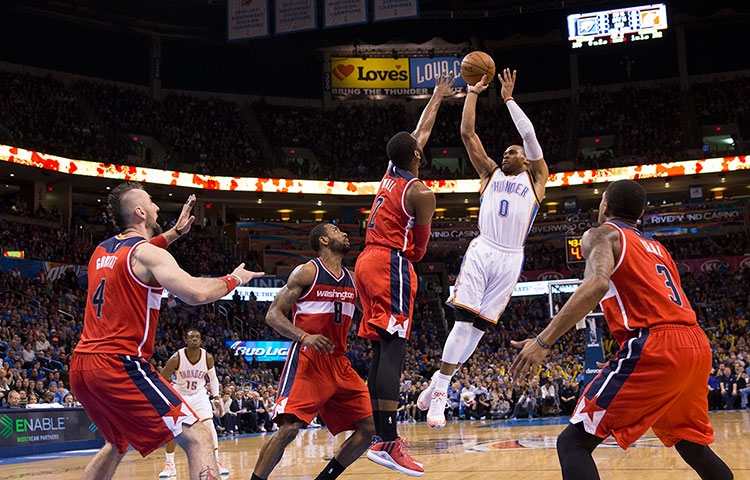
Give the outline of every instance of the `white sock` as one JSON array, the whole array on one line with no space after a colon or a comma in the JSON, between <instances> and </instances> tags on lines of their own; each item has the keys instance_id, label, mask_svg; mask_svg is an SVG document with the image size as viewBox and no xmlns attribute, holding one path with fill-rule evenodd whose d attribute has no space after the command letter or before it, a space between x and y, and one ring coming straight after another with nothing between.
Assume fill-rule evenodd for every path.
<instances>
[{"instance_id":1,"label":"white sock","mask_svg":"<svg viewBox=\"0 0 750 480\"><path fill-rule=\"evenodd\" d=\"M166 456L166 463L172 465L174 465L174 460L175 452L169 453L167 451Z\"/></svg>"},{"instance_id":2,"label":"white sock","mask_svg":"<svg viewBox=\"0 0 750 480\"><path fill-rule=\"evenodd\" d=\"M216 430L213 421L213 419L209 419L203 421L206 426L208 426L209 429L212 435L213 446L215 451L218 451L218 438Z\"/></svg>"},{"instance_id":3,"label":"white sock","mask_svg":"<svg viewBox=\"0 0 750 480\"><path fill-rule=\"evenodd\" d=\"M219 462L219 457L218 448L217 446L214 450L215 456L216 461Z\"/></svg>"},{"instance_id":4,"label":"white sock","mask_svg":"<svg viewBox=\"0 0 750 480\"><path fill-rule=\"evenodd\" d=\"M434 387L434 391L446 393L451 380L452 376L448 375L445 375L438 371L433 377Z\"/></svg>"}]
</instances>

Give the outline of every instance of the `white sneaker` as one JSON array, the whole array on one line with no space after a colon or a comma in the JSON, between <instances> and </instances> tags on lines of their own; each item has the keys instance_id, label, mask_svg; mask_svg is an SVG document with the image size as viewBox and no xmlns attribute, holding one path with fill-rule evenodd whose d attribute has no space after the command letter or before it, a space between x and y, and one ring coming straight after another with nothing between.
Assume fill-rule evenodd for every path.
<instances>
[{"instance_id":1,"label":"white sneaker","mask_svg":"<svg viewBox=\"0 0 750 480\"><path fill-rule=\"evenodd\" d=\"M427 411L430 407L432 394L435 388L433 379L427 388L420 392L417 401L417 407L423 411Z\"/></svg>"},{"instance_id":2,"label":"white sneaker","mask_svg":"<svg viewBox=\"0 0 750 480\"><path fill-rule=\"evenodd\" d=\"M219 468L219 471L220 475L229 475L230 471L225 467L224 467L222 463L217 459L217 464Z\"/></svg>"},{"instance_id":3,"label":"white sneaker","mask_svg":"<svg viewBox=\"0 0 750 480\"><path fill-rule=\"evenodd\" d=\"M445 410L448 398L446 392L437 391L433 391L430 400L430 405L426 417L426 423L431 428L440 428L444 427L446 422L445 415Z\"/></svg>"},{"instance_id":4,"label":"white sneaker","mask_svg":"<svg viewBox=\"0 0 750 480\"><path fill-rule=\"evenodd\" d=\"M165 463L163 466L163 470L159 473L159 478L166 478L175 477L176 475L176 469L174 464Z\"/></svg>"}]
</instances>

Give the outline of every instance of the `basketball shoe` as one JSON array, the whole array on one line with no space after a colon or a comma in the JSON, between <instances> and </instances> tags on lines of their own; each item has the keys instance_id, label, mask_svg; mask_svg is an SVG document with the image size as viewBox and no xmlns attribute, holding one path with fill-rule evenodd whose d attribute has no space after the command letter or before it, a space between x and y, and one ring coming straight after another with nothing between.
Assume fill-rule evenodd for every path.
<instances>
[{"instance_id":1,"label":"basketball shoe","mask_svg":"<svg viewBox=\"0 0 750 480\"><path fill-rule=\"evenodd\" d=\"M433 376L427 388L421 391L418 397L417 402L417 407L423 411L427 411L430 407L431 397L433 392L435 388L435 377L440 371L436 371Z\"/></svg>"},{"instance_id":2,"label":"basketball shoe","mask_svg":"<svg viewBox=\"0 0 750 480\"><path fill-rule=\"evenodd\" d=\"M159 473L159 478L166 478L175 477L176 475L176 469L174 464L166 463L163 466L163 470Z\"/></svg>"},{"instance_id":3,"label":"basketball shoe","mask_svg":"<svg viewBox=\"0 0 750 480\"><path fill-rule=\"evenodd\" d=\"M434 429L444 427L446 422L445 415L445 410L447 403L447 393L445 392L433 390L430 399L430 405L426 417L426 422L429 427Z\"/></svg>"},{"instance_id":4,"label":"basketball shoe","mask_svg":"<svg viewBox=\"0 0 750 480\"><path fill-rule=\"evenodd\" d=\"M219 468L219 471L220 475L229 475L230 471L225 467L224 467L222 463L217 459L217 464Z\"/></svg>"},{"instance_id":5,"label":"basketball shoe","mask_svg":"<svg viewBox=\"0 0 750 480\"><path fill-rule=\"evenodd\" d=\"M410 476L424 476L424 471L423 464L412 458L405 450L409 448L408 443L399 437L392 441L383 441L380 437L374 436L373 443L369 448L367 454L367 458L380 465Z\"/></svg>"}]
</instances>

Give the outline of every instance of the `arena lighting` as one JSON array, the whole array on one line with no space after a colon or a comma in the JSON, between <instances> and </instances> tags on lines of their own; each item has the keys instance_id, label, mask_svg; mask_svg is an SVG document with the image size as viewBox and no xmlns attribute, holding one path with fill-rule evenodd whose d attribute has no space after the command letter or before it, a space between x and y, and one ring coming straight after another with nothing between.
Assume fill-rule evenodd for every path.
<instances>
[{"instance_id":1,"label":"arena lighting","mask_svg":"<svg viewBox=\"0 0 750 480\"><path fill-rule=\"evenodd\" d=\"M299 193L325 195L371 196L377 192L380 181L356 182L317 180L241 177L204 175L191 172L183 172L70 159L0 144L0 161L70 174L109 179L119 181L131 181L196 189L244 192ZM676 162L552 173L548 176L547 188L604 183L625 179L640 179L663 178L727 172L750 169L750 156L728 156ZM426 180L425 184L436 193L461 193L476 194L480 186L480 179L445 179L441 180Z\"/></svg>"}]
</instances>

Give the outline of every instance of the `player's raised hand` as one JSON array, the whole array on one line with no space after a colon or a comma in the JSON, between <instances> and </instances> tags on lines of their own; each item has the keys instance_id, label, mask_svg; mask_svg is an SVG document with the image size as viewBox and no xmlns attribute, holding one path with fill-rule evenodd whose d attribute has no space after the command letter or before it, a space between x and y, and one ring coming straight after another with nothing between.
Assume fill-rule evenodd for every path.
<instances>
[{"instance_id":1,"label":"player's raised hand","mask_svg":"<svg viewBox=\"0 0 750 480\"><path fill-rule=\"evenodd\" d=\"M181 235L183 235L189 232L192 225L195 220L195 216L191 215L191 212L196 200L195 194L191 194L183 205L180 215L176 221L174 227L177 232Z\"/></svg>"},{"instance_id":2,"label":"player's raised hand","mask_svg":"<svg viewBox=\"0 0 750 480\"><path fill-rule=\"evenodd\" d=\"M489 80L487 74L484 74L480 80L476 84L467 87L467 92L474 92L478 95L488 88L489 84Z\"/></svg>"},{"instance_id":3,"label":"player's raised hand","mask_svg":"<svg viewBox=\"0 0 750 480\"><path fill-rule=\"evenodd\" d=\"M436 82L434 94L438 95L442 98L451 96L455 94L456 92L452 90L454 84L458 77L453 71L443 70L440 75L436 78Z\"/></svg>"},{"instance_id":4,"label":"player's raised hand","mask_svg":"<svg viewBox=\"0 0 750 480\"><path fill-rule=\"evenodd\" d=\"M498 74L498 78L501 84L501 98L504 100L512 96L513 91L516 79L516 70L511 71L509 68L504 68L502 73Z\"/></svg>"},{"instance_id":5,"label":"player's raised hand","mask_svg":"<svg viewBox=\"0 0 750 480\"><path fill-rule=\"evenodd\" d=\"M305 334L301 340L300 343L304 346L312 348L316 353L323 354L333 354L335 346L332 341L322 334Z\"/></svg>"}]
</instances>

